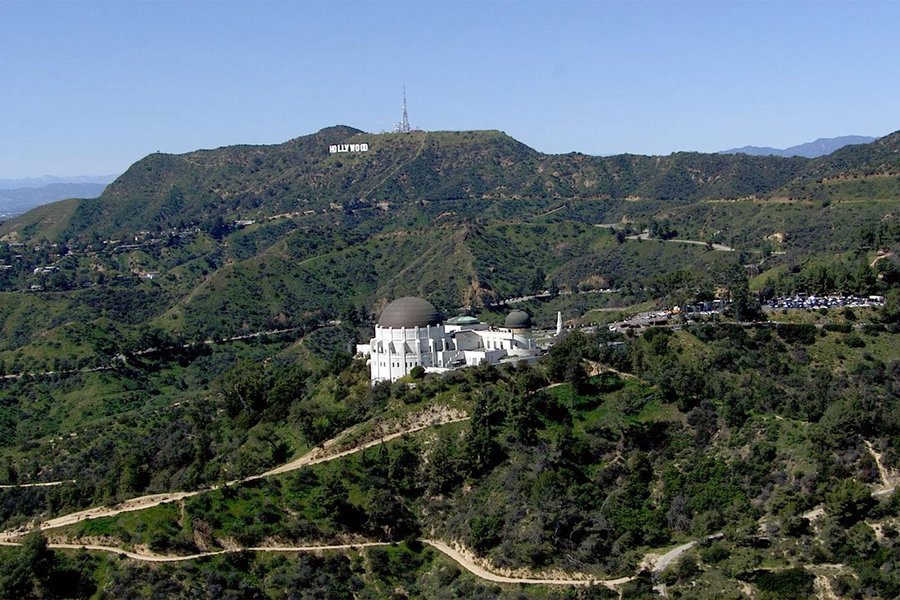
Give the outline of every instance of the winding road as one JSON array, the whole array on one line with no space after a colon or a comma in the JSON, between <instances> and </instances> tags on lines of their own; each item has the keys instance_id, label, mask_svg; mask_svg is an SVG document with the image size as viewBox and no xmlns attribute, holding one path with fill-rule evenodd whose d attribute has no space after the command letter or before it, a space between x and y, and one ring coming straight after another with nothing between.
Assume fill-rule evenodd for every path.
<instances>
[{"instance_id":1,"label":"winding road","mask_svg":"<svg viewBox=\"0 0 900 600\"><path fill-rule=\"evenodd\" d=\"M331 453L330 449L335 447L357 428L351 428L293 461L260 474L231 481L224 485L234 485L292 471L308 466L339 459L408 434L429 428L464 421L471 418L466 414L448 407L441 407L434 411L418 415L418 420L398 431L364 442L345 450ZM600 585L613 589L632 580L630 576L608 579L597 579L585 573L569 573L561 577L547 577L536 575L527 577L503 575L493 572L478 562L470 553L460 550L441 540L423 538L418 541L432 547L478 578L496 583L565 586L579 586ZM80 549L111 553L136 560L159 563L183 562L217 555L244 551L282 553L340 551L356 550L362 548L391 545L391 542L365 542L335 545L275 546L237 547L185 555L169 555L141 552L105 545L60 543L50 542L47 546L54 549ZM92 519L115 516L122 513L141 510L201 494L222 487L214 486L209 488L186 492L175 492L149 495L131 499L111 507L98 507L54 518L41 523L37 529L44 530L53 529ZM654 576L658 576L682 555L695 547L700 541L696 540L679 545L660 556L648 555L643 562ZM27 528L0 533L0 546L21 546L20 536L28 533ZM880 457L870 444L866 442L877 463L884 483L888 485L890 473L880 464ZM825 513L822 508L803 514L807 518L813 519ZM894 487L873 492L875 496L892 492ZM710 540L724 538L723 532L705 537ZM61 485L64 481L30 485Z\"/></svg>"},{"instance_id":2,"label":"winding road","mask_svg":"<svg viewBox=\"0 0 900 600\"><path fill-rule=\"evenodd\" d=\"M470 417L459 411L445 407L424 416L420 421L401 430L355 446L346 450L329 454L328 451L353 432L354 428L344 431L338 436L291 462L266 472L230 481L224 484L191 491L161 493L142 496L130 499L109 507L95 507L46 520L37 525L39 530L53 529L71 525L88 520L110 517L120 514L148 509L169 502L181 500L215 490L225 486L231 486L289 472L313 465L345 457L397 438L429 428L468 420ZM26 526L18 529L0 532L0 542L9 541L26 534L30 531ZM57 485L65 482L52 482Z\"/></svg>"},{"instance_id":3,"label":"winding road","mask_svg":"<svg viewBox=\"0 0 900 600\"><path fill-rule=\"evenodd\" d=\"M651 238L649 233L644 233L628 236L627 239L632 240L647 240L656 239L663 242L670 243L677 243L694 245L707 246L716 251L733 252L736 250L735 249L726 245L717 243L708 243L703 241L697 240L676 239L674 238L669 239Z\"/></svg>"},{"instance_id":4,"label":"winding road","mask_svg":"<svg viewBox=\"0 0 900 600\"><path fill-rule=\"evenodd\" d=\"M670 564L684 553L696 546L699 542L695 540L676 547L664 554L654 561L651 571L655 576L662 573ZM718 533L707 536L708 540L720 539L724 537L724 533Z\"/></svg>"},{"instance_id":5,"label":"winding road","mask_svg":"<svg viewBox=\"0 0 900 600\"><path fill-rule=\"evenodd\" d=\"M260 474L228 482L224 485L234 485L288 472L312 465L339 459L411 433L438 426L465 421L471 418L460 411L445 407L420 417L419 421L400 430L357 445L346 450L329 453L329 449L335 447L352 432L352 428L291 462ZM355 550L359 548L389 545L389 542L367 542L337 545L275 546L239 547L185 555L169 555L141 552L107 545L59 543L51 542L47 546L54 549L82 549L109 553L147 562L180 562L241 551L264 552L311 552ZM600 585L612 587L631 581L631 577L602 580L593 578L585 574L573 574L568 577L515 577L494 573L479 564L470 556L439 540L421 539L419 541L432 547L457 563L463 568L479 578L497 583L575 586ZM60 516L40 523L38 530L55 529L94 519L115 516L119 514L147 509L166 503L180 500L218 489L221 485L199 490L153 494L130 499L111 507L97 507ZM0 546L20 546L19 538L30 531L25 528L0 533ZM55 486L64 482L50 482Z\"/></svg>"},{"instance_id":6,"label":"winding road","mask_svg":"<svg viewBox=\"0 0 900 600\"><path fill-rule=\"evenodd\" d=\"M329 545L238 547L185 555L169 555L131 551L119 547L90 544L47 543L50 549L82 550L104 552L146 562L161 563L185 562L224 554L244 552L291 553L306 553L336 551L354 551L362 548L390 546L394 542L361 542L351 544ZM632 577L626 577L604 580L589 578L585 576L570 579L552 578L509 577L493 573L483 568L466 555L454 549L442 541L427 539L417 540L434 548L477 577L494 583L576 586L601 585L611 588L631 581ZM0 541L0 546L20 546L21 542Z\"/></svg>"}]
</instances>

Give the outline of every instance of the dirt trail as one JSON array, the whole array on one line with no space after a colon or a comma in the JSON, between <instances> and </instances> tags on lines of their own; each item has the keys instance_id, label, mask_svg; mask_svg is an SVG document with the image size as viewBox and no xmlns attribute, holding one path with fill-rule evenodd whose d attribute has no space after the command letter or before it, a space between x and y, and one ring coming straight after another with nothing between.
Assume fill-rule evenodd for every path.
<instances>
[{"instance_id":1,"label":"dirt trail","mask_svg":"<svg viewBox=\"0 0 900 600\"><path fill-rule=\"evenodd\" d=\"M531 218L538 218L546 216L552 214L561 210L568 207L568 204L563 204L563 205L556 207L545 212L540 214L535 215L535 216Z\"/></svg>"},{"instance_id":2,"label":"dirt trail","mask_svg":"<svg viewBox=\"0 0 900 600\"><path fill-rule=\"evenodd\" d=\"M203 493L217 488L217 485L207 489L188 492L173 492L149 495L131 499L110 507L96 507L50 519L41 523L38 528L42 530L67 526L83 521L151 508L167 502L179 500ZM27 533L29 528L22 529L0 533L0 540L9 539Z\"/></svg>"},{"instance_id":3,"label":"dirt trail","mask_svg":"<svg viewBox=\"0 0 900 600\"><path fill-rule=\"evenodd\" d=\"M330 545L239 547L185 555L167 555L132 551L112 546L89 544L47 543L50 549L80 549L110 553L141 561L161 563L182 562L224 554L247 551L252 552L287 553L336 551L356 550L362 548L392 545L390 542L362 542L352 544ZM477 577L495 583L576 586L601 585L612 588L631 581L632 577L626 577L604 580L583 577L571 578L510 577L494 573L477 564L469 557L439 540L421 539L421 542L434 548ZM0 541L0 546L19 546L21 542Z\"/></svg>"},{"instance_id":4,"label":"dirt trail","mask_svg":"<svg viewBox=\"0 0 900 600\"><path fill-rule=\"evenodd\" d=\"M442 418L412 426L397 432L382 436L349 449L331 454L327 454L327 449L334 446L341 438L335 438L321 448L317 448L294 461L261 474L252 476L230 483L233 484L246 482L287 472L307 466L318 464L347 456L398 438L408 434L414 433L434 426L443 425L465 421L471 418L467 415L450 411Z\"/></svg>"},{"instance_id":5,"label":"dirt trail","mask_svg":"<svg viewBox=\"0 0 900 600\"><path fill-rule=\"evenodd\" d=\"M443 541L430 539L421 539L420 541L431 546L447 556L474 575L482 579L498 583L578 586L599 585L610 587L624 584L631 581L632 577L625 577L607 580L590 579L585 576L574 578L546 578L510 577L493 573L474 562L471 558L453 548Z\"/></svg>"},{"instance_id":6,"label":"dirt trail","mask_svg":"<svg viewBox=\"0 0 900 600\"><path fill-rule=\"evenodd\" d=\"M871 262L870 265L871 268L874 268L879 261L884 259L893 256L893 252L881 252L879 251Z\"/></svg>"},{"instance_id":7,"label":"dirt trail","mask_svg":"<svg viewBox=\"0 0 900 600\"><path fill-rule=\"evenodd\" d=\"M329 449L333 448L358 428L351 428L295 461L261 474L230 482L236 484L286 472L307 466L341 458L407 434L435 426L464 421L471 418L459 411L444 406L437 410L417 416L413 423L397 431L357 445L346 450L329 453ZM107 545L90 544L49 543L48 547L56 549L82 549L112 553L136 560L155 562L183 562L216 555L243 551L262 552L300 552L343 551L366 547L390 545L386 542L363 542L354 544L311 546L268 546L226 549L185 555L166 555L134 551ZM521 577L496 574L479 565L469 553L454 548L439 540L423 539L419 541L436 549L479 578L497 583L575 586L600 585L612 587L631 581L631 577L603 580L595 579L583 574L570 577ZM40 530L62 527L82 521L150 508L166 502L177 501L215 489L220 486L187 492L178 492L150 495L132 499L111 507L99 507L51 519L40 524ZM24 529L0 533L0 546L16 546L22 543L12 540L28 532Z\"/></svg>"},{"instance_id":8,"label":"dirt trail","mask_svg":"<svg viewBox=\"0 0 900 600\"><path fill-rule=\"evenodd\" d=\"M356 427L351 428L292 462L263 473L227 482L225 486L230 486L288 472L312 465L338 459L408 434L428 428L467 420L469 417L462 412L448 407L439 407L435 410L418 416L413 423L394 432L339 452L329 453L329 449L334 447L349 435L356 431ZM160 493L133 498L112 506L104 507L96 507L46 520L37 527L41 530L52 529L72 525L82 521L114 516L123 513L149 509L165 503L180 500L218 489L223 486L218 485L193 491ZM27 533L30 529L26 526L0 533L0 542L12 540Z\"/></svg>"},{"instance_id":9,"label":"dirt trail","mask_svg":"<svg viewBox=\"0 0 900 600\"><path fill-rule=\"evenodd\" d=\"M899 479L896 473L894 473L883 465L881 453L876 451L873 444L867 440L863 441L876 464L882 484L882 493L889 493L884 490L890 489L892 490L897 484Z\"/></svg>"},{"instance_id":10,"label":"dirt trail","mask_svg":"<svg viewBox=\"0 0 900 600\"><path fill-rule=\"evenodd\" d=\"M374 185L367 191L363 193L360 197L366 199L377 189L383 185L387 181L393 177L403 168L412 163L421 156L422 153L425 148L428 137L427 133L422 134L422 140L420 146L414 156L408 160L401 163L385 177Z\"/></svg>"},{"instance_id":11,"label":"dirt trail","mask_svg":"<svg viewBox=\"0 0 900 600\"><path fill-rule=\"evenodd\" d=\"M76 480L72 479L73 480L64 480L49 482L44 482L20 484L0 484L0 489L28 488L37 487L53 487L69 483L75 483Z\"/></svg>"},{"instance_id":12,"label":"dirt trail","mask_svg":"<svg viewBox=\"0 0 900 600\"><path fill-rule=\"evenodd\" d=\"M604 364L590 360L586 360L590 368L589 371L589 376L598 376L607 373L612 373L624 379L638 381L649 384L648 382L633 374L624 372Z\"/></svg>"},{"instance_id":13,"label":"dirt trail","mask_svg":"<svg viewBox=\"0 0 900 600\"><path fill-rule=\"evenodd\" d=\"M83 544L50 543L46 545L52 549L81 549L111 553L146 562L181 562L230 553L235 553L244 551L257 552L270 552L277 553L300 552L342 551L366 547L391 545L389 542L365 542L356 544L309 546L283 546L245 547L231 548L188 555L167 555L129 551L122 548L102 545ZM0 546L16 546L21 544L13 542L0 541Z\"/></svg>"}]
</instances>

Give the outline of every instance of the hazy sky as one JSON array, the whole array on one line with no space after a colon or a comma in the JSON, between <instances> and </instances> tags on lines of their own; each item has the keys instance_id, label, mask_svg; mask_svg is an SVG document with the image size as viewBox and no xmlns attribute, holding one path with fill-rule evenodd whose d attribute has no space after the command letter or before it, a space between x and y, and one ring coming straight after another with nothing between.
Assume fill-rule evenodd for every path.
<instances>
[{"instance_id":1,"label":"hazy sky","mask_svg":"<svg viewBox=\"0 0 900 600\"><path fill-rule=\"evenodd\" d=\"M406 85L411 124L429 130L499 129L543 152L667 154L679 150L713 151L748 144L784 147L822 137L852 134L879 136L900 128L900 2L337 2L0 2L0 177L118 173L151 151L179 152L239 143L277 143L339 123L374 132L391 129L399 119L402 89Z\"/></svg>"}]
</instances>

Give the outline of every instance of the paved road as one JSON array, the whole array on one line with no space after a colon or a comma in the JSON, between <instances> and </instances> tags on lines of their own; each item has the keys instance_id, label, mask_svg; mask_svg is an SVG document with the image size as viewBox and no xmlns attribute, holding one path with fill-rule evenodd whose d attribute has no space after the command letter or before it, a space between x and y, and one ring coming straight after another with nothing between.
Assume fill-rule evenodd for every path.
<instances>
[{"instance_id":1,"label":"paved road","mask_svg":"<svg viewBox=\"0 0 900 600\"><path fill-rule=\"evenodd\" d=\"M676 547L658 558L653 565L651 571L655 576L664 571L670 564L684 553L696 546L699 542L696 540ZM705 539L720 539L724 537L724 533L717 533L709 536Z\"/></svg>"},{"instance_id":2,"label":"paved road","mask_svg":"<svg viewBox=\"0 0 900 600\"><path fill-rule=\"evenodd\" d=\"M674 239L667 239L665 240L659 239L656 241L662 241L668 243L677 243L694 245L709 246L714 250L718 251L733 252L736 250L735 249L726 245L716 243L708 244L706 242L698 240ZM634 235L627 236L627 239L634 240L647 240L656 239L650 237L649 233L643 233Z\"/></svg>"}]
</instances>

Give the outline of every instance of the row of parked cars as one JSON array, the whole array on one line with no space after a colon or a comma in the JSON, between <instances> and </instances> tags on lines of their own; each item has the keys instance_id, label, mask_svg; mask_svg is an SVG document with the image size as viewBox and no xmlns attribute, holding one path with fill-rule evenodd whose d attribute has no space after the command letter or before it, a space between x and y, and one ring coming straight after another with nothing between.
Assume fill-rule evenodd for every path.
<instances>
[{"instance_id":1,"label":"row of parked cars","mask_svg":"<svg viewBox=\"0 0 900 600\"><path fill-rule=\"evenodd\" d=\"M863 297L852 295L847 296L839 295L818 296L812 295L798 294L794 296L776 298L769 302L769 306L776 309L828 308L836 307L851 307L880 306L884 304L884 297L877 295Z\"/></svg>"}]
</instances>

